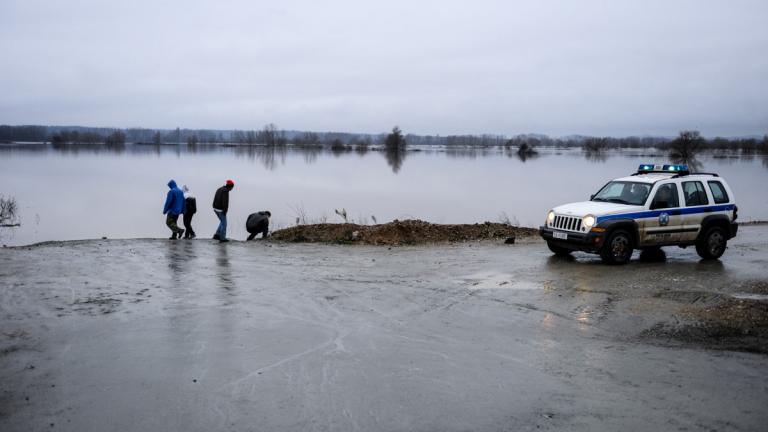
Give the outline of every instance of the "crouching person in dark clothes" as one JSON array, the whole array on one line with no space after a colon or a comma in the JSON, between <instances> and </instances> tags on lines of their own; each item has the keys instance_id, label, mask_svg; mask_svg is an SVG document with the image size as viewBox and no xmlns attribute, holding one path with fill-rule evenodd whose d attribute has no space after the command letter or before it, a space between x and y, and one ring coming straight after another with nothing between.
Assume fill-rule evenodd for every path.
<instances>
[{"instance_id":1,"label":"crouching person in dark clothes","mask_svg":"<svg viewBox=\"0 0 768 432\"><path fill-rule=\"evenodd\" d=\"M184 194L185 200L185 209L183 219L185 230L184 239L192 239L196 237L195 232L192 227L192 219L196 211L196 199L185 184L182 188Z\"/></svg>"},{"instance_id":2,"label":"crouching person in dark clothes","mask_svg":"<svg viewBox=\"0 0 768 432\"><path fill-rule=\"evenodd\" d=\"M164 206L163 213L167 215L166 220L166 224L172 232L170 239L174 240L181 237L184 232L184 229L180 229L177 225L179 215L184 213L185 207L185 201L183 192L178 188L176 182L173 180L169 180L168 185L169 189Z\"/></svg>"},{"instance_id":3,"label":"crouching person in dark clothes","mask_svg":"<svg viewBox=\"0 0 768 432\"><path fill-rule=\"evenodd\" d=\"M268 211L259 211L261 212L254 213L248 216L246 223L246 229L250 234L247 239L248 241L252 240L260 233L262 234L262 238L266 238L268 236L269 224L269 219L272 214Z\"/></svg>"}]
</instances>

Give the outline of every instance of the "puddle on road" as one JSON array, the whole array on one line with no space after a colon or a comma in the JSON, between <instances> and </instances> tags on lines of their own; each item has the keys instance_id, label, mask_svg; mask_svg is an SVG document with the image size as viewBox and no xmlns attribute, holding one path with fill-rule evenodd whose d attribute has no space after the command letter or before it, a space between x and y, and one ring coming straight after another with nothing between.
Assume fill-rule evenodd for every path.
<instances>
[{"instance_id":1,"label":"puddle on road","mask_svg":"<svg viewBox=\"0 0 768 432\"><path fill-rule=\"evenodd\" d=\"M505 273L484 272L467 275L458 280L463 285L469 285L469 288L474 290L487 289L506 289L529 290L540 289L539 284L529 281L518 281L514 275Z\"/></svg>"},{"instance_id":2,"label":"puddle on road","mask_svg":"<svg viewBox=\"0 0 768 432\"><path fill-rule=\"evenodd\" d=\"M731 295L733 298L743 300L766 301L768 301L768 294L761 294L741 293L736 293Z\"/></svg>"}]
</instances>

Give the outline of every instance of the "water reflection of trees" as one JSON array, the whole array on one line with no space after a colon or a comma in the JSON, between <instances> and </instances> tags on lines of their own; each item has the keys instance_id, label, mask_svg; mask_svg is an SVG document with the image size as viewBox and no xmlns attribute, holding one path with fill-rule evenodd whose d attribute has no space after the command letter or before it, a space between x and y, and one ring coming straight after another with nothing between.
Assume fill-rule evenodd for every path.
<instances>
[{"instance_id":1,"label":"water reflection of trees","mask_svg":"<svg viewBox=\"0 0 768 432\"><path fill-rule=\"evenodd\" d=\"M607 160L608 156L606 151L601 149L589 150L584 149L583 153L584 157L587 161L595 163L603 163Z\"/></svg>"},{"instance_id":2,"label":"water reflection of trees","mask_svg":"<svg viewBox=\"0 0 768 432\"><path fill-rule=\"evenodd\" d=\"M545 148L537 154L520 153L518 148L509 145L495 146L416 146L392 145L374 144L369 141L359 140L345 142L341 141L331 145L321 143L300 145L275 145L209 144L205 143L181 144L135 143L107 145L103 144L44 143L30 144L0 144L0 154L22 153L43 154L51 152L74 156L86 154L149 155L160 157L164 155L188 155L203 156L211 154L228 154L258 162L271 171L286 163L290 155L301 156L306 164L313 164L323 155L338 157L355 154L362 158L370 152L382 152L385 161L395 174L400 171L408 154L417 151L433 154L443 154L450 158L470 158L501 157L516 158L523 162L539 157L561 154L554 148ZM574 149L573 155L580 155L589 162L604 163L609 157L622 156L632 158L642 156L649 160L666 158L672 163L688 164L692 172L703 170L702 154L716 159L721 163L732 163L757 159L768 169L768 152L756 151L739 151L738 155L723 150L693 145L674 146L665 144L650 152L641 152L606 149L598 145L580 150Z\"/></svg>"},{"instance_id":3,"label":"water reflection of trees","mask_svg":"<svg viewBox=\"0 0 768 432\"><path fill-rule=\"evenodd\" d=\"M238 146L234 147L234 152L236 156L244 156L251 160L259 160L265 168L271 171L275 169L279 163L284 165L287 152L287 148L283 146Z\"/></svg>"},{"instance_id":4,"label":"water reflection of trees","mask_svg":"<svg viewBox=\"0 0 768 432\"><path fill-rule=\"evenodd\" d=\"M387 147L384 151L385 156L388 164L392 169L393 173L397 174L401 168L406 157L406 151L404 147Z\"/></svg>"}]
</instances>

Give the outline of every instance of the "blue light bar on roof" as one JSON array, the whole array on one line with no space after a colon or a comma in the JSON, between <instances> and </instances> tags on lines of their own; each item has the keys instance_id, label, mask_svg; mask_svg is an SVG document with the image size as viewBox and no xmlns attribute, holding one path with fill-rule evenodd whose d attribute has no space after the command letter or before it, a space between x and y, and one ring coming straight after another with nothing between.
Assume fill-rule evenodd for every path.
<instances>
[{"instance_id":1,"label":"blue light bar on roof","mask_svg":"<svg viewBox=\"0 0 768 432\"><path fill-rule=\"evenodd\" d=\"M638 173L649 173L653 172L662 173L682 173L687 174L689 171L688 165L684 164L666 164L662 165L648 164L641 164L638 169Z\"/></svg>"},{"instance_id":2,"label":"blue light bar on roof","mask_svg":"<svg viewBox=\"0 0 768 432\"><path fill-rule=\"evenodd\" d=\"M668 165L663 165L663 171L672 172L679 172L688 171L688 166L685 164L666 164Z\"/></svg>"}]
</instances>

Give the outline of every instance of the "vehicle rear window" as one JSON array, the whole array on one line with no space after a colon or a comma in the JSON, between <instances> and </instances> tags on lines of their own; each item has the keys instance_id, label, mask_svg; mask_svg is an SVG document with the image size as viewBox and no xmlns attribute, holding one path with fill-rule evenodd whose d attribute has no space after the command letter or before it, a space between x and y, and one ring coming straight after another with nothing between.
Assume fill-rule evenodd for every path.
<instances>
[{"instance_id":1,"label":"vehicle rear window","mask_svg":"<svg viewBox=\"0 0 768 432\"><path fill-rule=\"evenodd\" d=\"M715 203L728 203L729 199L728 195L721 183L717 181L709 181L708 183L714 199Z\"/></svg>"},{"instance_id":2,"label":"vehicle rear window","mask_svg":"<svg viewBox=\"0 0 768 432\"><path fill-rule=\"evenodd\" d=\"M709 201L702 183L699 181L691 181L687 182L682 183L686 206L694 206L705 205L709 204Z\"/></svg>"}]
</instances>

